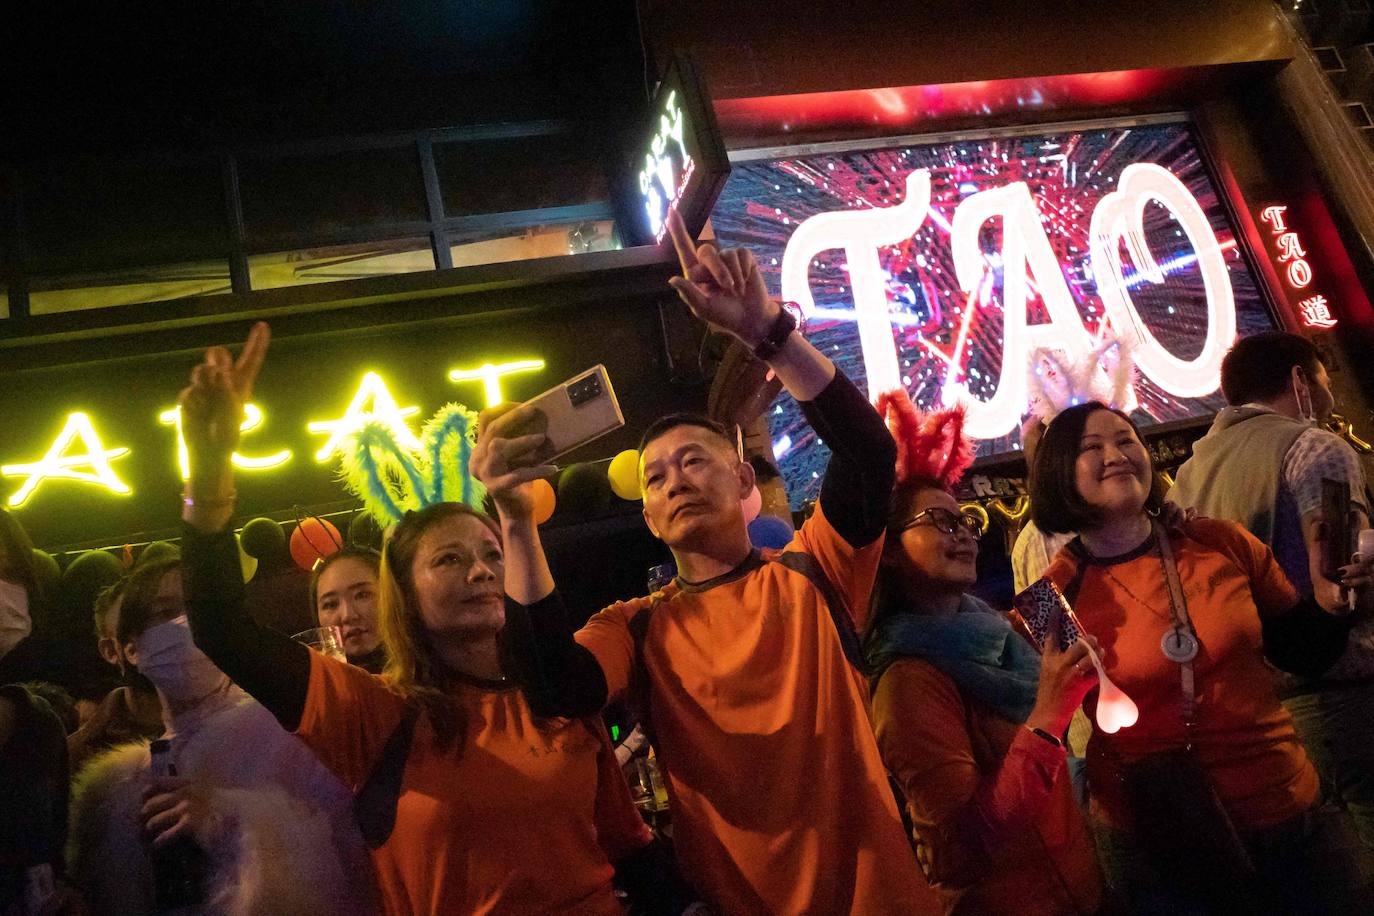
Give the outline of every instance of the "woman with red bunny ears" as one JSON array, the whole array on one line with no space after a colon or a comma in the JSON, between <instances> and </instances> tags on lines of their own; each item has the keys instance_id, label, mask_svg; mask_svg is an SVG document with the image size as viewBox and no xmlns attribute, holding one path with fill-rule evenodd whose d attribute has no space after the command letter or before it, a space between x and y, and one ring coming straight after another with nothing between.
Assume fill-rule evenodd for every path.
<instances>
[{"instance_id":1,"label":"woman with red bunny ears","mask_svg":"<svg viewBox=\"0 0 1374 916\"><path fill-rule=\"evenodd\" d=\"M873 723L884 762L904 792L920 864L950 913L1094 913L1100 905L1101 881L1092 841L1072 795L1062 738L1072 714L1094 682L1086 648L1078 642L1062 653L1055 638L1042 656L1012 628L1006 617L966 591L975 583L980 523L963 513L950 491L972 459L972 449L962 432L964 415L960 408L921 417L903 392L883 395L879 401L898 446L897 483L893 493L873 619L864 647L872 670Z\"/></svg>"}]
</instances>

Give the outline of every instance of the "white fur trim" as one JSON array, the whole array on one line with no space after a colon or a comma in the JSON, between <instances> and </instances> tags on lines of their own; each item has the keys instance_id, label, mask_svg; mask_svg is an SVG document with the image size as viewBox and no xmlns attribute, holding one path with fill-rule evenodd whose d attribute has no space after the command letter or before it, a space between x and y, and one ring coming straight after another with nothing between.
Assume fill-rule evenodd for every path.
<instances>
[{"instance_id":1,"label":"white fur trim","mask_svg":"<svg viewBox=\"0 0 1374 916\"><path fill-rule=\"evenodd\" d=\"M366 849L351 816L351 795L298 739L286 733L264 708L252 701L232 703L206 717L190 735L178 738L174 755L180 775L206 783L222 829L198 838L213 862L207 911L230 916L374 913L378 911ZM85 892L94 914L150 914L153 904L152 873L138 819L151 762L147 744L142 743L117 747L92 759L79 773L73 787L68 860L73 878Z\"/></svg>"}]
</instances>

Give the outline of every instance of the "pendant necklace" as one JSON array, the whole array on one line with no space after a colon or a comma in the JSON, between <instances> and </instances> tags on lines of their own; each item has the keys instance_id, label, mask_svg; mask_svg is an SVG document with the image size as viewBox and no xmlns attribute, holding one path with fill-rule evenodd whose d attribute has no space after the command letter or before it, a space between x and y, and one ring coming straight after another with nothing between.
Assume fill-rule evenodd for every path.
<instances>
[{"instance_id":1,"label":"pendant necklace","mask_svg":"<svg viewBox=\"0 0 1374 916\"><path fill-rule=\"evenodd\" d=\"M1161 568L1169 597L1172 613L1167 617L1137 596L1128 586L1113 574L1109 566L1099 564L1104 573L1133 600L1156 616L1166 620L1171 624L1171 629L1163 635L1160 645L1162 653L1167 659L1178 664L1183 664L1193 661L1199 650L1199 642L1189 626L1185 626L1175 604L1168 565L1161 551L1160 558Z\"/></svg>"}]
</instances>

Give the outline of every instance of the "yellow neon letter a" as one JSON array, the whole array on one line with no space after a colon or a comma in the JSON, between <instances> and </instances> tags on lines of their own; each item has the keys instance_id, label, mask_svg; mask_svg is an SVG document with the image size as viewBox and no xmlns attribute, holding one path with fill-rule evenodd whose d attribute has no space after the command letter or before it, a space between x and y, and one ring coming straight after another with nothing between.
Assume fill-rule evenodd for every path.
<instances>
[{"instance_id":1,"label":"yellow neon letter a","mask_svg":"<svg viewBox=\"0 0 1374 916\"><path fill-rule=\"evenodd\" d=\"M49 478L74 480L103 486L115 493L125 495L132 493L129 486L119 479L110 466L110 461L128 454L130 450L124 447L108 449L104 447L88 416L80 411L68 415L64 428L42 459L33 463L0 466L0 476L27 476L27 481L7 499L10 507L18 507L30 498L42 481ZM64 454L78 438L85 449L84 453ZM91 470L76 470L87 466Z\"/></svg>"},{"instance_id":2,"label":"yellow neon letter a","mask_svg":"<svg viewBox=\"0 0 1374 916\"><path fill-rule=\"evenodd\" d=\"M389 427L398 445L406 449L420 450L421 444L406 424L404 418L417 412L419 408L415 406L400 408L380 376L368 371L343 417L334 420L309 422L308 431L330 436L315 456L317 461L326 462L338 450L347 436L361 428L368 420L375 420ZM370 403L372 408L365 409Z\"/></svg>"},{"instance_id":3,"label":"yellow neon letter a","mask_svg":"<svg viewBox=\"0 0 1374 916\"><path fill-rule=\"evenodd\" d=\"M188 451L182 433L179 407L175 407L159 414L158 420L165 425L173 425L176 431L178 460L182 480L188 480L190 475ZM260 457L244 456L237 452L233 453L231 460L234 466L246 470L261 470L278 466L291 459L292 453L288 448L274 454ZM244 406L245 419L240 427L240 432L247 432L259 426L263 420L263 412L254 404L247 402Z\"/></svg>"}]
</instances>

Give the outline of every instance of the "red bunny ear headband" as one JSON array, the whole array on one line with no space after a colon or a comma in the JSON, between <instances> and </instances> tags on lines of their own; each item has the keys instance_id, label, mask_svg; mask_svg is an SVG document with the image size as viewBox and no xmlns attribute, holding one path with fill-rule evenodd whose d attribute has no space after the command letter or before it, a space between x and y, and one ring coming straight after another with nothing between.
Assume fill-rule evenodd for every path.
<instances>
[{"instance_id":1,"label":"red bunny ear headband","mask_svg":"<svg viewBox=\"0 0 1374 916\"><path fill-rule=\"evenodd\" d=\"M880 415L884 416L897 446L896 472L898 485L914 479L928 479L951 491L974 460L974 444L964 433L965 412L962 406L924 414L917 409L904 391L892 391L881 394L876 405Z\"/></svg>"}]
</instances>

